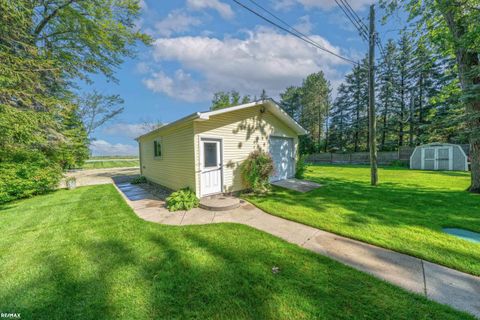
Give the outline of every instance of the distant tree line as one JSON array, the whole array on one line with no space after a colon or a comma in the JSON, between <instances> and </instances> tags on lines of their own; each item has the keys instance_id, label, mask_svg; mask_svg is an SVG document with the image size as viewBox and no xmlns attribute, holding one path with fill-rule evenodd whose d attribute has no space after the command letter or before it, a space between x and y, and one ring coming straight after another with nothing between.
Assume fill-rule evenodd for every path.
<instances>
[{"instance_id":1,"label":"distant tree line","mask_svg":"<svg viewBox=\"0 0 480 320\"><path fill-rule=\"evenodd\" d=\"M416 39L411 34L403 33L398 41L389 40L385 47L385 53L377 63L376 83L377 107L377 137L379 150L384 151L395 150L403 146L413 146L429 142L468 143L468 138L462 116L462 106L459 97L459 86L452 59L440 57L431 49L423 37ZM330 115L328 149L335 151L368 151L368 125L367 61L365 59L347 75L344 81L339 87Z\"/></svg>"}]
</instances>

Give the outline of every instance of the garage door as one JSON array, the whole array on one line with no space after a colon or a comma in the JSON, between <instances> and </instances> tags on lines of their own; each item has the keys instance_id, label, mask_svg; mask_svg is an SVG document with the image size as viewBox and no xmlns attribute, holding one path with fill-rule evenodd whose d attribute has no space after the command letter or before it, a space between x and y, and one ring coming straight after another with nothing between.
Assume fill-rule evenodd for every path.
<instances>
[{"instance_id":1,"label":"garage door","mask_svg":"<svg viewBox=\"0 0 480 320\"><path fill-rule=\"evenodd\" d=\"M289 178L293 177L294 173L294 165L295 161L294 154L294 146L292 138L274 137L270 137L270 153L273 159L275 170L273 175L270 180L272 182Z\"/></svg>"}]
</instances>

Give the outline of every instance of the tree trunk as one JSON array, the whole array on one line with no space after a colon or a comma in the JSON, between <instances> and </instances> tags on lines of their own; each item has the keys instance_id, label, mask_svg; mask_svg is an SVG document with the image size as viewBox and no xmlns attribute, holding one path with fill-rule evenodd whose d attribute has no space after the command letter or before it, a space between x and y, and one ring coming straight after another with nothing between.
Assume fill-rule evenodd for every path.
<instances>
[{"instance_id":1,"label":"tree trunk","mask_svg":"<svg viewBox=\"0 0 480 320\"><path fill-rule=\"evenodd\" d=\"M399 124L399 128L398 145L399 147L403 146L404 134L404 121L405 103L404 98L405 94L404 85L404 77L402 74L401 85L401 98L400 107Z\"/></svg>"},{"instance_id":2,"label":"tree trunk","mask_svg":"<svg viewBox=\"0 0 480 320\"><path fill-rule=\"evenodd\" d=\"M470 131L470 139L471 175L471 184L469 188L470 192L480 193L480 103L478 95L478 90L474 87L480 85L480 77L477 70L476 76L472 76L474 69L479 67L479 58L478 53L473 52L469 52L457 41L455 41L455 53L458 66L458 74L463 93L469 93L475 97L465 102L465 110L467 117L467 124ZM443 15L454 39L460 39L465 35L466 31L464 26L455 20L455 11L448 8L456 3L450 3ZM475 89L477 92L470 92Z\"/></svg>"},{"instance_id":3,"label":"tree trunk","mask_svg":"<svg viewBox=\"0 0 480 320\"><path fill-rule=\"evenodd\" d=\"M413 94L411 94L409 112L409 146L412 147L413 145L414 126L414 98Z\"/></svg>"},{"instance_id":4,"label":"tree trunk","mask_svg":"<svg viewBox=\"0 0 480 320\"><path fill-rule=\"evenodd\" d=\"M376 136L376 122L375 99L375 84L374 67L375 59L374 61L375 45L375 16L374 5L372 4L370 8L369 49L369 113L369 139L368 137L369 145L370 158L371 174L371 185L376 186L378 182L377 153Z\"/></svg>"},{"instance_id":5,"label":"tree trunk","mask_svg":"<svg viewBox=\"0 0 480 320\"><path fill-rule=\"evenodd\" d=\"M471 184L469 188L470 192L480 193L480 102L477 97L474 101L470 101L466 102L467 124L470 130L470 140L469 138L470 146L471 168ZM478 68L479 64L479 59L477 54L469 53L461 53L458 58L459 70L459 75L463 91L470 91L472 86L480 86L480 77L469 77L468 74L471 73L474 68Z\"/></svg>"},{"instance_id":6,"label":"tree trunk","mask_svg":"<svg viewBox=\"0 0 480 320\"><path fill-rule=\"evenodd\" d=\"M388 108L388 104L386 100L384 107L383 114L383 124L381 141L381 145L380 150L384 150L385 146L386 137L387 125Z\"/></svg>"}]
</instances>

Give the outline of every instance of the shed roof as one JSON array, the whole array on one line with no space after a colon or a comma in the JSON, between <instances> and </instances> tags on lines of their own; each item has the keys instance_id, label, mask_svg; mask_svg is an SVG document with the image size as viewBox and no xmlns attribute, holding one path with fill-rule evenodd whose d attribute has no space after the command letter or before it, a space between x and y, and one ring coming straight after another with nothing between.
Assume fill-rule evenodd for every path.
<instances>
[{"instance_id":1,"label":"shed roof","mask_svg":"<svg viewBox=\"0 0 480 320\"><path fill-rule=\"evenodd\" d=\"M220 109L211 111L197 112L191 114L144 134L136 138L137 142L142 137L155 133L158 133L164 130L189 121L195 121L193 120L202 121L209 120L211 116L214 116L226 113L262 105L285 123L299 135L304 135L308 132L283 110L278 103L277 103L272 99L265 99L230 107Z\"/></svg>"}]
</instances>

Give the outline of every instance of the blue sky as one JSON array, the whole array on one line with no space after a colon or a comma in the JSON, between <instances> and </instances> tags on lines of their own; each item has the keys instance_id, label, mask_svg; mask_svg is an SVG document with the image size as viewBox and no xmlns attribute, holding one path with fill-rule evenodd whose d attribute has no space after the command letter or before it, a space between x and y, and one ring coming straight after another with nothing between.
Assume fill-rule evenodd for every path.
<instances>
[{"instance_id":1,"label":"blue sky","mask_svg":"<svg viewBox=\"0 0 480 320\"><path fill-rule=\"evenodd\" d=\"M190 113L208 109L214 91L237 89L242 94L259 96L263 88L274 99L289 85L299 85L308 74L322 70L335 89L351 68L350 64L305 43L263 21L230 0L189 0L169 1L142 0L142 14L137 26L154 38L153 46L139 46L137 58L128 60L117 70L118 83L108 82L102 77L95 77L92 85L82 85L82 90L89 91L95 89L105 94L120 94L125 101L125 112L114 121L96 130L91 148L94 155L136 155L138 147L133 139L144 131L142 123L159 121L163 123L171 122ZM331 51L356 60L364 56L368 47L333 0L256 0L262 5ZM384 26L378 24L378 29L383 41L388 37L394 37L402 22L400 18L393 17L390 23ZM366 24L370 0L351 0L350 3ZM249 0L241 1L249 6L255 8Z\"/></svg>"}]
</instances>

